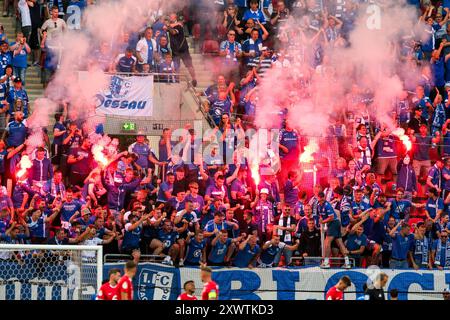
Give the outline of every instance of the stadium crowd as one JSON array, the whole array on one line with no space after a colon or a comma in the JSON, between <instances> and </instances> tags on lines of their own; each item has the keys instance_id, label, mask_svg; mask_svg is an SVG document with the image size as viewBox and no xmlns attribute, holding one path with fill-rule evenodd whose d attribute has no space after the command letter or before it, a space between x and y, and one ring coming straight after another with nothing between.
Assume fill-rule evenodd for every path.
<instances>
[{"instance_id":1,"label":"stadium crowd","mask_svg":"<svg viewBox=\"0 0 450 320\"><path fill-rule=\"evenodd\" d=\"M450 266L449 216L450 186L450 111L448 98L450 74L448 62L450 30L446 23L450 17L448 1L417 2L418 24L431 34L424 42L413 37L397 41L397 59L421 73L419 84L410 89L406 80L403 94L393 103L390 115L413 143L410 151L393 131L382 124L371 114L372 92L355 81L349 90L345 107L340 115L333 115L329 129L322 137L310 137L297 131L287 118L288 108L280 114L279 150L280 172L271 171L270 163L277 156L268 156L255 171L241 154L240 148L250 143L241 133L255 126L254 120L258 107L258 86L270 68L289 68L298 58L309 67L295 88L307 97L313 72L327 72L327 55L333 48L351 45L349 35L355 26L358 9L366 4L357 0L343 2L306 0L290 1L226 0L212 8L196 1L179 12L157 17L140 34L121 34L114 47L102 42L89 63L105 66L103 71L177 73L182 60L190 73L195 88L197 82L186 36L191 34L198 40L201 53L218 59L217 82L199 95L206 97L203 105L215 126L215 143L208 157L201 157L197 150L210 138L198 137L189 125L182 140L172 141L170 129L163 129L157 152L151 149L145 135L139 133L132 145L122 145L114 138L103 153L108 160L107 165L95 162L90 135L81 119L66 119L70 103L64 101L61 113L55 114L55 124L42 146L30 151L26 118L31 113L24 85L29 36L25 25L13 45L4 40L1 50L3 113L7 115L5 139L0 141L0 235L2 243L77 244L103 245L105 253L131 255L136 263L145 255L160 256L163 263L178 266L196 265L229 266L244 268L298 265L319 262L323 268L378 265L385 268L443 269ZM56 69L52 52L45 44L46 39L64 32L65 24L57 4L49 9L49 19L43 24L41 42L38 46L46 55L44 68L49 67L46 83ZM291 32L300 31L306 44L303 55L295 57L286 54ZM302 164L299 159L313 139L321 149L311 154L311 161ZM303 22L298 30L290 30L292 18ZM25 53L23 66L13 61ZM184 146L181 151L173 151L178 142ZM24 168L25 155L31 166ZM22 17L27 11L20 6Z\"/></svg>"}]
</instances>

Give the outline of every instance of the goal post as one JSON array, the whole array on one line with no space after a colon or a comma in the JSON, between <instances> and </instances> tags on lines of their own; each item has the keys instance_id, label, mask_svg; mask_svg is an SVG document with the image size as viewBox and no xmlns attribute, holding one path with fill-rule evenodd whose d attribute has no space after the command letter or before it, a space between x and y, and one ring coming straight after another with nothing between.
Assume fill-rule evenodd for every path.
<instances>
[{"instance_id":1,"label":"goal post","mask_svg":"<svg viewBox=\"0 0 450 320\"><path fill-rule=\"evenodd\" d=\"M31 245L9 244L0 244L0 300L93 300L103 282L103 246L63 245Z\"/></svg>"}]
</instances>

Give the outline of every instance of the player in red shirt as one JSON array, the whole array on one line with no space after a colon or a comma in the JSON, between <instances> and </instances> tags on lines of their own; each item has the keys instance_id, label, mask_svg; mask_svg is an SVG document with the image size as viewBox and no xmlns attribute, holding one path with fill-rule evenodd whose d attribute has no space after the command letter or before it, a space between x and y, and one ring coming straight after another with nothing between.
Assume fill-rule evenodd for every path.
<instances>
[{"instance_id":1,"label":"player in red shirt","mask_svg":"<svg viewBox=\"0 0 450 320\"><path fill-rule=\"evenodd\" d=\"M195 286L194 281L190 280L186 282L185 282L183 286L185 292L180 295L177 299L178 300L198 300L197 297L194 296L195 290Z\"/></svg>"},{"instance_id":2,"label":"player in red shirt","mask_svg":"<svg viewBox=\"0 0 450 320\"><path fill-rule=\"evenodd\" d=\"M203 265L201 268L201 280L204 284L204 286L202 294L202 300L218 300L219 294L219 288L217 284L213 281L212 280L212 269Z\"/></svg>"},{"instance_id":3,"label":"player in red shirt","mask_svg":"<svg viewBox=\"0 0 450 320\"><path fill-rule=\"evenodd\" d=\"M121 272L118 268L114 268L109 270L109 281L103 284L100 289L96 298L98 300L117 300L117 284L121 276Z\"/></svg>"},{"instance_id":4,"label":"player in red shirt","mask_svg":"<svg viewBox=\"0 0 450 320\"><path fill-rule=\"evenodd\" d=\"M120 300L133 300L133 289L132 280L135 275L137 271L137 266L135 262L133 261L128 261L125 266L125 275L121 277L117 285L117 299Z\"/></svg>"},{"instance_id":5,"label":"player in red shirt","mask_svg":"<svg viewBox=\"0 0 450 320\"><path fill-rule=\"evenodd\" d=\"M349 277L347 276L343 276L336 285L329 289L326 295L326 300L344 300L344 292L347 288L351 286L351 281Z\"/></svg>"}]
</instances>

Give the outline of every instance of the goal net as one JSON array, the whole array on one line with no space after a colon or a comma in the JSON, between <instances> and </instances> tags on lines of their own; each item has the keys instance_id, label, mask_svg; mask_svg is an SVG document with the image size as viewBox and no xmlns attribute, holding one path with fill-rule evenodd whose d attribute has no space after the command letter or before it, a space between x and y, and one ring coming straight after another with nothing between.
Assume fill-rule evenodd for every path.
<instances>
[{"instance_id":1,"label":"goal net","mask_svg":"<svg viewBox=\"0 0 450 320\"><path fill-rule=\"evenodd\" d=\"M18 245L0 244L0 300L93 300L102 282L102 246L54 245Z\"/></svg>"}]
</instances>

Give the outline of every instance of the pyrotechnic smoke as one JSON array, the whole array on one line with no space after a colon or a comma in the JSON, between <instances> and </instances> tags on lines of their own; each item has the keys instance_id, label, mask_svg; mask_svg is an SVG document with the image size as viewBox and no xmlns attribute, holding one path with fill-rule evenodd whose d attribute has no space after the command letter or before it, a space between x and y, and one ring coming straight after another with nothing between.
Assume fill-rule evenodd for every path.
<instances>
[{"instance_id":1,"label":"pyrotechnic smoke","mask_svg":"<svg viewBox=\"0 0 450 320\"><path fill-rule=\"evenodd\" d=\"M100 68L96 62L93 53L104 41L110 45L110 55L113 60L119 53L116 46L120 41L124 32L129 33L140 32L146 27L152 25L157 17L163 12L169 12L177 7L177 3L184 5L181 1L171 0L167 1L151 0L120 0L118 1L104 1L87 8L83 14L82 30L68 30L61 36L52 38L48 43L58 60L58 69L53 79L49 84L44 95L48 98L44 101L36 101L33 107L33 116L28 120L28 124L33 127L45 126L49 125L48 119L54 114L59 104L66 101L69 105L69 119L89 119L89 124L85 133L90 134L97 124L104 122L104 117L95 115L96 102L94 97L97 93L106 89L109 83L109 79ZM33 134L33 145L43 145L42 134L36 130ZM78 70L86 70L89 74L79 77Z\"/></svg>"},{"instance_id":2,"label":"pyrotechnic smoke","mask_svg":"<svg viewBox=\"0 0 450 320\"><path fill-rule=\"evenodd\" d=\"M315 42L311 39L316 33L300 28L304 20L291 18L287 23L285 34L290 35L290 43L295 43L285 50L287 55L292 59L290 68L280 69L272 69L267 72L258 92L260 102L257 107L257 124L266 128L279 127L279 118L273 116L286 106L289 110L288 117L291 125L299 130L301 134L309 136L325 135L330 123L330 117L344 116L347 111L358 115L358 108L347 104L347 95L356 83L360 92L369 91L373 102L370 106L371 113L381 122L391 123L390 114L395 98L401 95L403 90L402 80L396 75L398 70L402 70L402 77L416 78L416 70L409 69L409 73L401 69L405 66L397 58L398 49L393 46L403 35L410 34L418 20L415 9L402 1L388 3L387 8L381 8L379 29L374 29L369 20L371 16L365 11L367 7L361 7L356 27L350 34L347 45L335 45L326 50L321 64L314 69L308 67L317 43L324 43L324 34L319 35ZM299 83L309 83L308 89L300 88Z\"/></svg>"}]
</instances>

